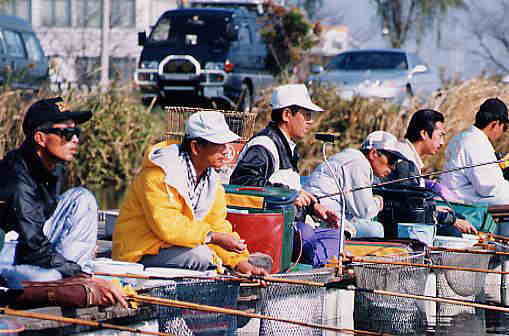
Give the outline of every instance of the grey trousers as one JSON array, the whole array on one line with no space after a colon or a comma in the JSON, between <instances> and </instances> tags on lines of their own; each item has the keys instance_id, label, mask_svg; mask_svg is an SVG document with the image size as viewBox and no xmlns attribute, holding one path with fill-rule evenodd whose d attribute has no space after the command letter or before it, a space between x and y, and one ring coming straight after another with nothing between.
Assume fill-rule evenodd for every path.
<instances>
[{"instance_id":1,"label":"grey trousers","mask_svg":"<svg viewBox=\"0 0 509 336\"><path fill-rule=\"evenodd\" d=\"M200 271L204 271L211 268L214 265L211 263L212 257L212 250L206 245L200 245L194 248L190 248L175 246L161 249L157 255L146 255L138 262L147 267L158 267L181 268Z\"/></svg>"}]
</instances>

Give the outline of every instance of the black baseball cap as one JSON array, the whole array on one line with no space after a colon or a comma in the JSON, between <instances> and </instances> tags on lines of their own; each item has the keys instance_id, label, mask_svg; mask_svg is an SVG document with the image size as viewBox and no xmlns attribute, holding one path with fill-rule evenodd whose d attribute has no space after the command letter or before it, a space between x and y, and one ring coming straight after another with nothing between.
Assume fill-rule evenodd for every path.
<instances>
[{"instance_id":1,"label":"black baseball cap","mask_svg":"<svg viewBox=\"0 0 509 336\"><path fill-rule=\"evenodd\" d=\"M83 123L89 120L92 116L91 111L70 111L65 105L61 97L39 100L30 106L25 116L23 123L23 130L26 136L32 134L36 128L46 122L53 122L55 123L67 120L72 120L77 124Z\"/></svg>"}]
</instances>

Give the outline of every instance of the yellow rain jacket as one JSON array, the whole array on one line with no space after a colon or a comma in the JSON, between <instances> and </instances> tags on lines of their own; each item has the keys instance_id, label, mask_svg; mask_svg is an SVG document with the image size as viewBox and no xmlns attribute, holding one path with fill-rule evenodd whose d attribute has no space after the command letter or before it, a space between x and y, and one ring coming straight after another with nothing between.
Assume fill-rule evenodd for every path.
<instances>
[{"instance_id":1,"label":"yellow rain jacket","mask_svg":"<svg viewBox=\"0 0 509 336\"><path fill-rule=\"evenodd\" d=\"M200 206L195 214L187 195L184 191L187 187L186 180L187 173L185 161L179 156L179 145L167 145L164 141L151 148L145 157L142 169L129 188L127 195L120 210L120 214L115 226L113 237L113 259L131 262L137 262L145 255L150 254L157 255L160 248L166 248L174 245L184 247L194 248L204 243L207 233L212 231L230 233L239 239L238 233L232 232L232 226L226 219L226 206L225 193L218 175L212 170L208 178L206 187L200 199ZM246 250L240 254L227 251L217 245L208 244L224 264L233 267L243 260L247 260L249 254Z\"/></svg>"}]
</instances>

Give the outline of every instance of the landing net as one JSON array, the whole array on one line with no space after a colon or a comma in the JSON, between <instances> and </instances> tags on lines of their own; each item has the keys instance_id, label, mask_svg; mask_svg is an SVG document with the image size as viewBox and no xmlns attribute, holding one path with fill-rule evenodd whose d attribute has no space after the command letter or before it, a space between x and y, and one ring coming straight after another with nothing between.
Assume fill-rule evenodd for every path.
<instances>
[{"instance_id":1,"label":"landing net","mask_svg":"<svg viewBox=\"0 0 509 336\"><path fill-rule=\"evenodd\" d=\"M426 328L426 317L423 302L419 300L356 291L354 299L354 321L355 329L359 329L396 334L413 334L418 333ZM425 268L408 266L374 264L364 263L354 265L357 287L365 289L374 289L416 295L424 295L427 275L429 271ZM406 256L363 257L363 259L378 261L397 261L411 263L424 263L424 253L418 253Z\"/></svg>"},{"instance_id":2,"label":"landing net","mask_svg":"<svg viewBox=\"0 0 509 336\"><path fill-rule=\"evenodd\" d=\"M271 283L266 288L262 288L260 292L260 300L257 309L261 314L275 316L280 318L299 321L309 323L324 324L325 317L324 302L326 291L325 287L313 287L287 284ZM259 336L272 335L322 335L323 331L319 329L299 326L276 321L260 320ZM321 270L314 270L310 272L294 272L281 275L276 274L270 276L294 280L305 280L319 282L328 282L333 276L333 270L327 269Z\"/></svg>"},{"instance_id":3,"label":"landing net","mask_svg":"<svg viewBox=\"0 0 509 336\"><path fill-rule=\"evenodd\" d=\"M166 106L167 114L167 131L166 135L167 139L176 141L177 142L181 142L185 131L185 122L191 114L201 111L210 111L213 109L198 108L175 106ZM223 113L226 121L232 131L241 137L241 141L245 142L253 135L256 117L256 113L241 112L225 110L212 110Z\"/></svg>"},{"instance_id":4,"label":"landing net","mask_svg":"<svg viewBox=\"0 0 509 336\"><path fill-rule=\"evenodd\" d=\"M437 297L457 299L470 301L485 302L485 287L486 273L437 269L433 269L436 276L436 291ZM487 269L490 261L491 255L486 255L467 253L459 253L443 251L431 254L431 260L434 265L443 265L470 268ZM465 319L465 316L470 315L472 320L484 321L484 310L458 305L437 303L437 318L443 324L458 318Z\"/></svg>"},{"instance_id":5,"label":"landing net","mask_svg":"<svg viewBox=\"0 0 509 336\"><path fill-rule=\"evenodd\" d=\"M237 320L236 316L217 313L204 312L188 309L184 309L162 306L157 306L157 313L160 332L169 333L179 336L185 336L198 335L202 336L223 335L236 335L237 325ZM183 301L231 309L236 309L239 292L239 283L235 282L198 280L187 280L174 282L151 290L150 295L163 298Z\"/></svg>"}]
</instances>

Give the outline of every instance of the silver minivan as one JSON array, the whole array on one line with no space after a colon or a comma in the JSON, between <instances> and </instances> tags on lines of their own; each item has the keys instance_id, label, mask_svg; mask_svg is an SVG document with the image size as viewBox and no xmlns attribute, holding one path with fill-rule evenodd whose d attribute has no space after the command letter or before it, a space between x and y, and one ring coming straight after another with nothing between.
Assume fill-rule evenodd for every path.
<instances>
[{"instance_id":1,"label":"silver minivan","mask_svg":"<svg viewBox=\"0 0 509 336\"><path fill-rule=\"evenodd\" d=\"M49 79L49 69L48 62L45 56L39 40L28 22L16 16L0 15L0 85L8 85L14 88L25 89L38 89Z\"/></svg>"}]
</instances>

